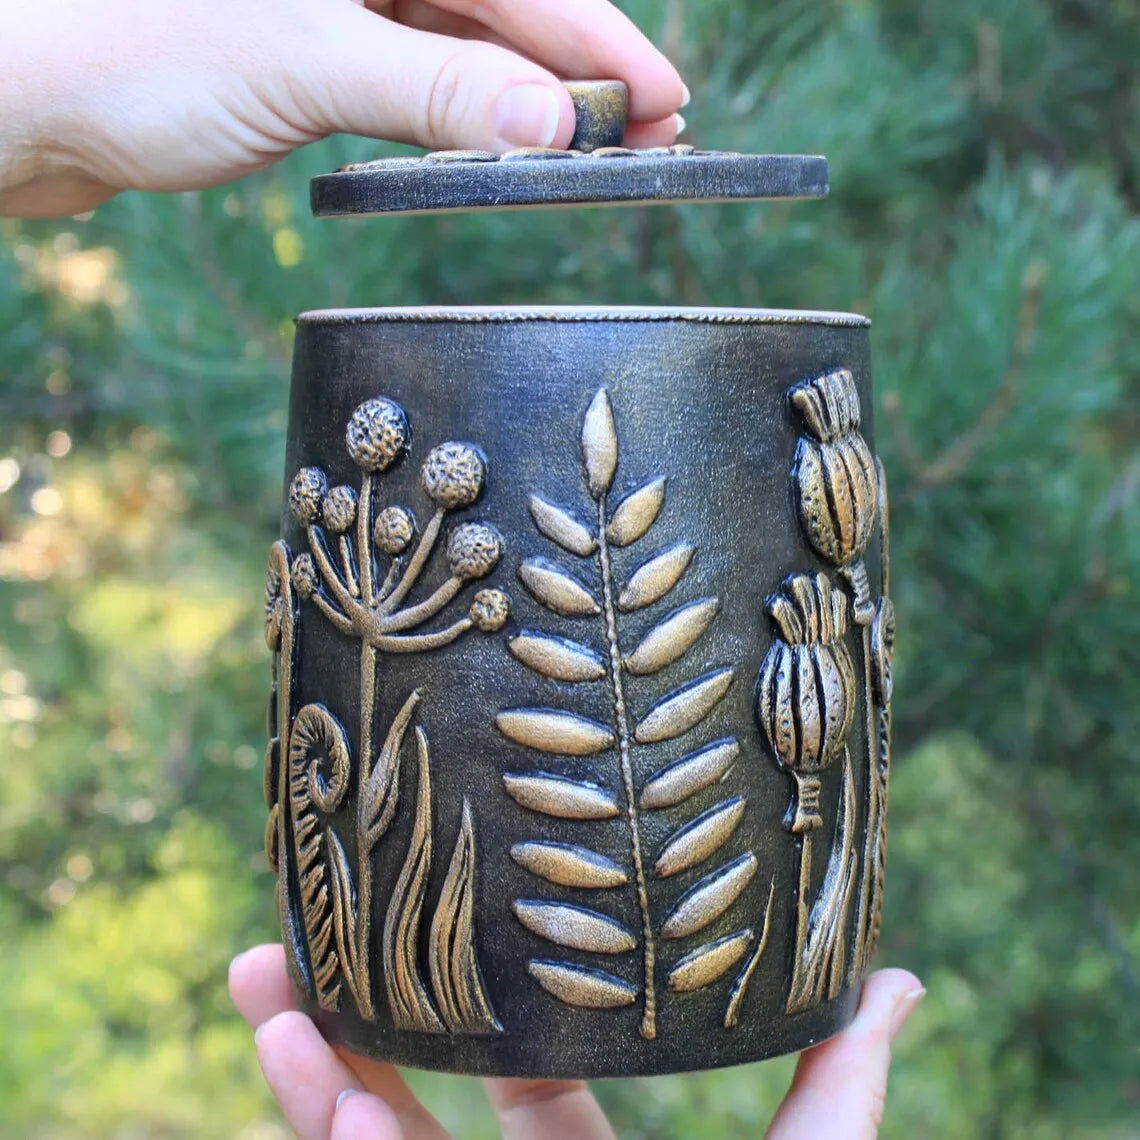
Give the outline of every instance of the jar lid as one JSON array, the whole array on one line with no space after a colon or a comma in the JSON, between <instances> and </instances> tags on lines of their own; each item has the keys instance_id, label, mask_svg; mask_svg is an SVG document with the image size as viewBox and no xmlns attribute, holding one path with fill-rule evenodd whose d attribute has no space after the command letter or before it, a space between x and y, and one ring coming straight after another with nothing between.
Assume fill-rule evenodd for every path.
<instances>
[{"instance_id":1,"label":"jar lid","mask_svg":"<svg viewBox=\"0 0 1140 1140\"><path fill-rule=\"evenodd\" d=\"M566 83L576 110L576 131L568 149L523 148L500 154L475 150L438 151L415 157L391 157L350 165L311 180L311 206L315 216L341 216L615 204L641 204L743 200L822 198L828 193L827 160L819 155L753 155L697 149L687 144L641 149L628 149L621 145L628 108L627 85L613 80Z\"/></svg>"}]
</instances>

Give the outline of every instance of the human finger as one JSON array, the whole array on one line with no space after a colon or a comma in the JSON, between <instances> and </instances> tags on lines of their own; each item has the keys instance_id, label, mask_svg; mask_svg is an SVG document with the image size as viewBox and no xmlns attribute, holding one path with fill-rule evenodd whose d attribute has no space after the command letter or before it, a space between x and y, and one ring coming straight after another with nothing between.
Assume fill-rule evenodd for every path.
<instances>
[{"instance_id":1,"label":"human finger","mask_svg":"<svg viewBox=\"0 0 1140 1140\"><path fill-rule=\"evenodd\" d=\"M316 134L342 132L418 143L431 149L476 148L500 151L522 146L567 146L575 128L572 101L559 79L539 64L496 45L407 28L343 0L337 0L324 9L327 18L307 25L303 34L293 35L284 66L291 78L289 97L294 106L279 109L283 116L299 117L304 127Z\"/></svg>"},{"instance_id":2,"label":"human finger","mask_svg":"<svg viewBox=\"0 0 1140 1140\"><path fill-rule=\"evenodd\" d=\"M564 1140L569 1137L579 1140L615 1140L612 1128L585 1081L567 1081L511 1079L489 1079L484 1082L490 1100L499 1118L503 1140Z\"/></svg>"},{"instance_id":3,"label":"human finger","mask_svg":"<svg viewBox=\"0 0 1140 1140\"><path fill-rule=\"evenodd\" d=\"M228 980L231 998L244 1019L255 1029L275 1015L294 1008L295 1002L293 987L286 970L283 946L279 943L258 945L237 956L230 964Z\"/></svg>"},{"instance_id":4,"label":"human finger","mask_svg":"<svg viewBox=\"0 0 1140 1140\"><path fill-rule=\"evenodd\" d=\"M334 1053L310 1019L299 1011L286 1011L275 1015L261 1025L255 1034L257 1054L264 1076L284 1115L301 1140L329 1140L340 1094L347 1090L362 1091L362 1085L351 1069Z\"/></svg>"},{"instance_id":5,"label":"human finger","mask_svg":"<svg viewBox=\"0 0 1140 1140\"><path fill-rule=\"evenodd\" d=\"M925 993L920 981L910 972L889 968L867 978L855 1020L839 1035L802 1053L790 1090L767 1132L767 1140L873 1140L877 1135L885 1104L892 1041Z\"/></svg>"},{"instance_id":6,"label":"human finger","mask_svg":"<svg viewBox=\"0 0 1140 1140\"><path fill-rule=\"evenodd\" d=\"M684 118L676 113L654 123L642 123L634 122L627 125L623 142L625 146L632 148L643 148L672 145L685 126Z\"/></svg>"},{"instance_id":7,"label":"human finger","mask_svg":"<svg viewBox=\"0 0 1140 1140\"><path fill-rule=\"evenodd\" d=\"M348 1073L347 1082L333 1096L362 1089L373 1095L369 1099L353 1105L351 1110L335 1109L333 1135L379 1137L398 1136L408 1140L445 1140L446 1134L442 1127L421 1104L393 1066L355 1055L344 1049L331 1049L326 1044L324 1048L344 1068L334 1070L341 1079ZM259 945L237 956L231 964L229 972L230 993L236 1007L249 1024L256 1029L279 1014L294 1009L294 990L286 970L283 946L279 944ZM376 1130L390 1115L397 1122L398 1132ZM354 1134L349 1128L358 1120L374 1122ZM348 1111L348 1124L338 1124L341 1111ZM276 1058L271 1061L275 1074L281 1068ZM312 1036L305 1030L305 1040L311 1044ZM385 1107L378 1109L372 1100L378 1101ZM324 1088L326 1102L330 1090ZM262 1040L258 1037L259 1057Z\"/></svg>"},{"instance_id":8,"label":"human finger","mask_svg":"<svg viewBox=\"0 0 1140 1140\"><path fill-rule=\"evenodd\" d=\"M410 1087L394 1066L339 1048L335 1050L342 1061L349 1066L366 1089L382 1099L398 1118L405 1140L447 1140L447 1132L434 1116L421 1104Z\"/></svg>"},{"instance_id":9,"label":"human finger","mask_svg":"<svg viewBox=\"0 0 1140 1140\"><path fill-rule=\"evenodd\" d=\"M329 1140L406 1140L397 1115L383 1099L370 1093L345 1090L341 1095L336 1105Z\"/></svg>"},{"instance_id":10,"label":"human finger","mask_svg":"<svg viewBox=\"0 0 1140 1140\"><path fill-rule=\"evenodd\" d=\"M477 14L478 20L513 46L518 51L564 77L582 79L622 79L630 88L630 119L651 123L677 111L686 101L687 91L676 69L627 16L607 0L524 0L435 0L439 7L469 18Z\"/></svg>"},{"instance_id":11,"label":"human finger","mask_svg":"<svg viewBox=\"0 0 1140 1140\"><path fill-rule=\"evenodd\" d=\"M510 49L510 44L477 19L441 8L431 0L399 0L398 4L387 0L353 0L376 14L386 17L407 27L462 39L478 39Z\"/></svg>"}]
</instances>

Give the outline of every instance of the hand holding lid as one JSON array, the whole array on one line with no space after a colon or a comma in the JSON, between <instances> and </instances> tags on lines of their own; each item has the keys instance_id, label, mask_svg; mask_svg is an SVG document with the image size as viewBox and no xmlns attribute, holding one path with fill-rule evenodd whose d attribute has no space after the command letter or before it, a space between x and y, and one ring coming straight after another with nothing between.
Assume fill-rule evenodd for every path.
<instances>
[{"instance_id":1,"label":"hand holding lid","mask_svg":"<svg viewBox=\"0 0 1140 1140\"><path fill-rule=\"evenodd\" d=\"M500 154L478 150L437 151L418 157L394 157L350 165L312 180L311 203L315 216L331 216L412 213L561 206L825 197L827 190L827 163L823 157L806 155L753 155L699 150L687 144L631 150L622 146L628 108L628 88L621 81L578 81L566 84L576 111L576 129L568 150L529 146Z\"/></svg>"}]
</instances>

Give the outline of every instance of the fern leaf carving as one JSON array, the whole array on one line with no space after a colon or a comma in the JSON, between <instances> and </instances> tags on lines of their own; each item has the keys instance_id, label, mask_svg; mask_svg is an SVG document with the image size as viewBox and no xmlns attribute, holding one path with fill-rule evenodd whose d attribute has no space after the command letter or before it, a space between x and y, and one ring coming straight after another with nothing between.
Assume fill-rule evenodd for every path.
<instances>
[{"instance_id":1,"label":"fern leaf carving","mask_svg":"<svg viewBox=\"0 0 1140 1140\"><path fill-rule=\"evenodd\" d=\"M681 958L668 972L666 984L669 989L676 992L690 992L704 987L717 980L741 960L754 940L754 933L748 928L722 937L697 947Z\"/></svg>"},{"instance_id":2,"label":"fern leaf carving","mask_svg":"<svg viewBox=\"0 0 1140 1140\"><path fill-rule=\"evenodd\" d=\"M590 494L596 500L602 498L611 488L618 461L618 440L612 408L608 392L602 387L594 397L585 414L582 432L582 455Z\"/></svg>"},{"instance_id":3,"label":"fern leaf carving","mask_svg":"<svg viewBox=\"0 0 1140 1140\"><path fill-rule=\"evenodd\" d=\"M686 937L700 930L721 916L734 904L755 874L758 866L755 856L751 852L747 852L702 878L684 893L663 923L661 929L661 938L674 939Z\"/></svg>"},{"instance_id":4,"label":"fern leaf carving","mask_svg":"<svg viewBox=\"0 0 1140 1140\"><path fill-rule=\"evenodd\" d=\"M719 601L715 598L703 598L687 604L673 611L648 631L632 654L624 660L626 669L636 675L652 675L679 659L706 633L719 610Z\"/></svg>"},{"instance_id":5,"label":"fern leaf carving","mask_svg":"<svg viewBox=\"0 0 1140 1140\"><path fill-rule=\"evenodd\" d=\"M568 1005L598 1009L617 1008L634 1004L639 992L637 987L605 971L566 962L542 960L532 960L527 963L527 970L545 990Z\"/></svg>"},{"instance_id":6,"label":"fern leaf carving","mask_svg":"<svg viewBox=\"0 0 1140 1140\"><path fill-rule=\"evenodd\" d=\"M623 547L630 545L644 536L656 520L665 500L665 478L656 478L633 492L619 503L607 527L606 536L614 546Z\"/></svg>"},{"instance_id":7,"label":"fern leaf carving","mask_svg":"<svg viewBox=\"0 0 1140 1140\"><path fill-rule=\"evenodd\" d=\"M669 694L653 705L636 727L635 736L639 743L650 743L668 740L684 734L705 719L727 693L733 679L733 669L721 669L690 682Z\"/></svg>"},{"instance_id":8,"label":"fern leaf carving","mask_svg":"<svg viewBox=\"0 0 1140 1140\"><path fill-rule=\"evenodd\" d=\"M606 665L604 659L592 649L566 638L524 630L508 640L508 648L515 658L539 674L550 679L578 683L600 680L605 677Z\"/></svg>"},{"instance_id":9,"label":"fern leaf carving","mask_svg":"<svg viewBox=\"0 0 1140 1140\"><path fill-rule=\"evenodd\" d=\"M525 708L504 711L497 715L496 723L500 731L511 740L542 752L559 755L580 756L592 755L609 747L614 743L614 735L608 727L588 718L554 709Z\"/></svg>"},{"instance_id":10,"label":"fern leaf carving","mask_svg":"<svg viewBox=\"0 0 1140 1140\"><path fill-rule=\"evenodd\" d=\"M596 820L612 818L620 813L615 799L597 784L544 773L528 775L506 773L503 778L505 789L519 804L530 809L553 817L582 820Z\"/></svg>"},{"instance_id":11,"label":"fern leaf carving","mask_svg":"<svg viewBox=\"0 0 1140 1140\"><path fill-rule=\"evenodd\" d=\"M674 806L725 778L732 769L739 755L739 743L734 739L723 739L707 745L668 764L656 772L643 786L640 803L643 810L655 810Z\"/></svg>"},{"instance_id":12,"label":"fern leaf carving","mask_svg":"<svg viewBox=\"0 0 1140 1140\"><path fill-rule=\"evenodd\" d=\"M552 942L569 948L604 954L620 954L635 949L638 942L623 925L610 917L589 909L568 904L543 902L534 900L516 900L513 905L516 916L527 929Z\"/></svg>"},{"instance_id":13,"label":"fern leaf carving","mask_svg":"<svg viewBox=\"0 0 1140 1140\"><path fill-rule=\"evenodd\" d=\"M518 572L519 579L535 599L546 608L557 614L565 616L588 616L600 613L600 606L587 587L577 578L549 559L535 558L521 563Z\"/></svg>"},{"instance_id":14,"label":"fern leaf carving","mask_svg":"<svg viewBox=\"0 0 1140 1140\"><path fill-rule=\"evenodd\" d=\"M612 859L580 846L555 842L532 841L515 844L510 851L515 862L537 876L557 885L587 889L600 889L625 885L628 881L628 873Z\"/></svg>"},{"instance_id":15,"label":"fern leaf carving","mask_svg":"<svg viewBox=\"0 0 1140 1140\"><path fill-rule=\"evenodd\" d=\"M687 569L695 552L695 547L687 543L677 543L654 556L637 568L619 595L616 608L626 613L635 611L655 603L665 597L677 584Z\"/></svg>"},{"instance_id":16,"label":"fern leaf carving","mask_svg":"<svg viewBox=\"0 0 1140 1140\"><path fill-rule=\"evenodd\" d=\"M321 705L309 704L299 710L291 726L288 758L290 807L303 924L317 1003L322 1009L337 1010L339 1003L341 969L335 939L333 897L323 853L323 830L317 812L336 810L346 793L350 767L348 744L342 725Z\"/></svg>"},{"instance_id":17,"label":"fern leaf carving","mask_svg":"<svg viewBox=\"0 0 1140 1140\"><path fill-rule=\"evenodd\" d=\"M537 496L531 496L529 503L530 514L539 532L569 553L585 558L593 554L597 546L596 540L590 531L568 512Z\"/></svg>"},{"instance_id":18,"label":"fern leaf carving","mask_svg":"<svg viewBox=\"0 0 1140 1140\"><path fill-rule=\"evenodd\" d=\"M745 807L744 799L738 796L723 801L682 826L666 842L654 867L654 875L659 878L670 877L699 864L718 850L726 843L739 823Z\"/></svg>"},{"instance_id":19,"label":"fern leaf carving","mask_svg":"<svg viewBox=\"0 0 1140 1140\"><path fill-rule=\"evenodd\" d=\"M573 684L575 694L605 683L608 708L604 715L594 695L582 712L560 708L512 708L499 712L496 725L503 736L540 754L596 757L590 780L542 772L504 774L504 788L517 803L543 816L582 823L582 843L529 836L511 848L512 859L541 882L563 890L635 892L640 930L596 909L561 899L516 898L513 913L530 934L568 949L610 958L640 950L640 982L586 964L536 957L526 963L529 974L548 994L568 1005L594 1009L619 1008L641 1002L640 1034L647 1039L657 1035L657 944L690 937L723 917L745 893L759 866L752 852L730 854L683 893L655 883L696 867L729 843L746 805L742 796L728 797L710 807L704 793L728 777L740 752L735 738L714 739L661 766L642 784L635 750L678 738L699 726L717 709L733 684L734 668L723 665L699 676L666 681L644 715L634 719L626 693L627 676L656 677L681 660L712 627L721 606L715 595L686 600L646 623L626 618L664 600L684 578L696 554L694 544L678 541L641 560L622 586L615 578L614 550L634 547L651 532L666 508L666 477L658 474L617 497L620 441L611 397L604 387L594 395L583 417L580 442L586 494L595 518L590 527L565 508L533 494L529 506L536 530L560 551L583 560L574 574L544 556L526 557L517 573L530 595L567 628L521 630L507 642L512 656L546 683ZM738 964L755 941L752 929L741 929L683 953L664 977L666 991L679 994L706 987ZM642 835L642 813L669 811L684 804L683 817L669 819L670 836L651 865ZM629 842L624 853L595 849L600 840L583 830L595 821L620 819ZM671 896L650 908L650 886ZM570 690L558 688L560 702Z\"/></svg>"}]
</instances>

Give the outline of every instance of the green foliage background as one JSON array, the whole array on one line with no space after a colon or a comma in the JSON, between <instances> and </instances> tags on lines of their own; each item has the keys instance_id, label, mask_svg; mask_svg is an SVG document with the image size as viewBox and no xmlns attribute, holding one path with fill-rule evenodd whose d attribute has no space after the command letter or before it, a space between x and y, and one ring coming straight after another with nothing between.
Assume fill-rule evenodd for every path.
<instances>
[{"instance_id":1,"label":"green foliage background","mask_svg":"<svg viewBox=\"0 0 1140 1140\"><path fill-rule=\"evenodd\" d=\"M268 665L259 630L263 566L278 514L292 313L307 307L488 301L632 302L852 308L873 316L881 449L891 472L900 632L890 875L882 961L916 969L931 993L899 1045L884 1136L1101 1139L1136 1137L1140 1111L1140 619L1140 109L1136 87L1140 9L1134 0L675 0L625 5L677 60L695 93L690 134L707 147L828 153L834 196L828 203L321 223L306 217L306 178L378 147L335 138L233 188L173 197L126 195L87 218L56 225L0 225L0 751L0 1027L0 1135L16 1137L276 1137L285 1135L224 992L225 964L238 949L274 935L259 778ZM748 1069L598 1087L624 1137L757 1136L791 1072L786 1060ZM413 1079L465 1139L494 1134L476 1083L422 1075Z\"/></svg>"}]
</instances>

